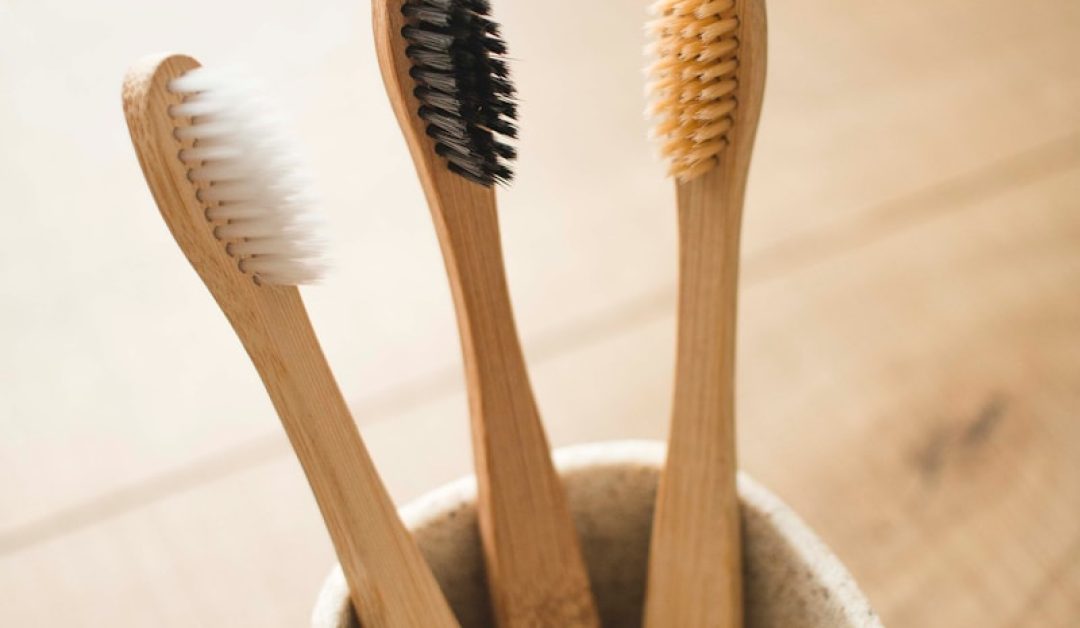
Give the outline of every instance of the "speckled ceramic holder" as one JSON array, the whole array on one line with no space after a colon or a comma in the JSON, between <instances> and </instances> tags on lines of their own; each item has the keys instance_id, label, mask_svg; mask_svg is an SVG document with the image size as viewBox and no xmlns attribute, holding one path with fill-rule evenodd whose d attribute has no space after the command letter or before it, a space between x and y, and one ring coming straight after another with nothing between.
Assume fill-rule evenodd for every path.
<instances>
[{"instance_id":1,"label":"speckled ceramic holder","mask_svg":"<svg viewBox=\"0 0 1080 628\"><path fill-rule=\"evenodd\" d=\"M637 628L641 623L650 528L659 471L665 454L662 443L628 441L571 447L556 452L556 465L565 481L570 505L580 535L604 627ZM745 476L739 478L744 550L746 628L880 628L880 622L848 572L823 543L777 497ZM471 476L434 491L403 508L402 513L464 628L488 628L493 626L485 583L475 506L476 486ZM313 628L357 628L342 572L336 567L323 587L313 614Z\"/></svg>"}]
</instances>

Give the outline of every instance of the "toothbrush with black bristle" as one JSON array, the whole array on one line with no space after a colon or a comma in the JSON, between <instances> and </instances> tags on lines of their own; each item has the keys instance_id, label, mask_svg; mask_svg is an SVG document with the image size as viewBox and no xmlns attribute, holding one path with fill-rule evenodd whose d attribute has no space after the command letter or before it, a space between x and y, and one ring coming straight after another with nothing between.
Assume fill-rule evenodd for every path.
<instances>
[{"instance_id":1,"label":"toothbrush with black bristle","mask_svg":"<svg viewBox=\"0 0 1080 628\"><path fill-rule=\"evenodd\" d=\"M512 179L511 163L516 155L509 141L516 136L516 102L505 58L506 48L486 0L373 0L373 19L377 51L388 94L407 142L435 223L451 283L462 344L470 404L475 466L479 492L479 519L489 586L496 621L501 628L522 627L582 628L600 626L579 542L535 402L514 321L502 258L494 186Z\"/></svg>"},{"instance_id":2,"label":"toothbrush with black bristle","mask_svg":"<svg viewBox=\"0 0 1080 628\"><path fill-rule=\"evenodd\" d=\"M305 217L310 214L305 192L272 111L243 76L203 67L189 56L169 55L147 58L131 69L124 81L123 102L129 130L145 179L174 238L229 320L260 375L313 490L347 580L358 617L365 628L455 628L458 624L434 577L381 482L313 331L297 287L319 278L318 243L314 243Z\"/></svg>"},{"instance_id":3,"label":"toothbrush with black bristle","mask_svg":"<svg viewBox=\"0 0 1080 628\"><path fill-rule=\"evenodd\" d=\"M734 372L740 230L746 182L763 95L766 54L766 24L764 0L658 0L653 7L655 18L649 28L653 41L649 91L655 134L676 184L680 252L676 370L671 429L666 463L660 480L651 540L645 614L645 628L741 628L743 620L740 522L736 482Z\"/></svg>"}]
</instances>

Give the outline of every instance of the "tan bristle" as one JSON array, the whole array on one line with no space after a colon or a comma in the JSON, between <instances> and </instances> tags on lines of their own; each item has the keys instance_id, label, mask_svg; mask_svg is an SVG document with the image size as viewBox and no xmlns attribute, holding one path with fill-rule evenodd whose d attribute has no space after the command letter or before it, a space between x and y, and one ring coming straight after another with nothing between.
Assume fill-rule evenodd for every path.
<instances>
[{"instance_id":1,"label":"tan bristle","mask_svg":"<svg viewBox=\"0 0 1080 628\"><path fill-rule=\"evenodd\" d=\"M661 146L661 154L669 161L669 174L685 182L707 172L717 165L719 153L729 144L729 134L734 122L738 39L736 33L739 24L734 12L735 0L658 0L651 8L656 17L648 26L652 41L650 52L656 59L649 68L649 114L656 120L652 131Z\"/></svg>"}]
</instances>

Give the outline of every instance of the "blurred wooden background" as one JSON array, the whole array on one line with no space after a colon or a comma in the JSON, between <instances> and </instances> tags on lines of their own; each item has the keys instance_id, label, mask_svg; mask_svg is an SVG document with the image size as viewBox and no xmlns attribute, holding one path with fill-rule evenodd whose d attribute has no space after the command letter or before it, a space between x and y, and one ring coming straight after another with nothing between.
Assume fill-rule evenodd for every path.
<instances>
[{"instance_id":1,"label":"blurred wooden background","mask_svg":"<svg viewBox=\"0 0 1080 628\"><path fill-rule=\"evenodd\" d=\"M333 557L317 511L259 383L228 326L172 242L146 193L123 126L118 89L126 65L145 53L171 48L210 63L245 62L292 113L321 188L337 271L325 284L305 292L325 347L394 497L405 500L469 470L466 417L452 311L433 231L376 72L365 2L98 2L0 1L0 176L7 227L0 231L0 622L4 626L302 626ZM790 503L847 563L890 628L1062 628L1080 625L1080 4L1075 0L771 1L770 72L747 212L739 358L741 464ZM670 390L675 233L670 190L646 140L640 70L644 1L502 0L495 7L511 43L523 103L520 181L501 195L509 276L542 410L555 443L664 436Z\"/></svg>"}]
</instances>

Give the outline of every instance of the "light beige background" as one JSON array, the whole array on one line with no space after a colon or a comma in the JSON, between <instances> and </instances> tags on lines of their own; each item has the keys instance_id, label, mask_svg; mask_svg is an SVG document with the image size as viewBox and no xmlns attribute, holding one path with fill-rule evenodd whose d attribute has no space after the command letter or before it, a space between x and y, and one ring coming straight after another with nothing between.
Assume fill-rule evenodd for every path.
<instances>
[{"instance_id":1,"label":"light beige background","mask_svg":"<svg viewBox=\"0 0 1080 628\"><path fill-rule=\"evenodd\" d=\"M470 469L454 320L434 233L377 74L365 2L80 2L0 0L0 185L6 222L0 241L0 624L27 626L295 626L302 623L332 556L319 517L255 374L220 313L171 240L145 189L123 125L118 89L125 67L145 53L175 49L214 65L240 63L264 80L292 118L316 176L337 269L324 284L304 291L325 349L394 495L404 500ZM992 0L775 2L770 3L770 71L747 209L739 387L742 463L808 518L860 578L888 626L1069 626L1080 617L1079 425L1080 257L1080 6L1072 0ZM496 13L506 29L523 104L518 181L500 195L506 255L514 298L543 413L555 443L663 435L670 382L675 242L670 190L645 138L641 77L644 1L499 0Z\"/></svg>"}]
</instances>

